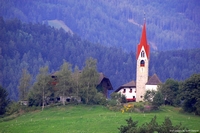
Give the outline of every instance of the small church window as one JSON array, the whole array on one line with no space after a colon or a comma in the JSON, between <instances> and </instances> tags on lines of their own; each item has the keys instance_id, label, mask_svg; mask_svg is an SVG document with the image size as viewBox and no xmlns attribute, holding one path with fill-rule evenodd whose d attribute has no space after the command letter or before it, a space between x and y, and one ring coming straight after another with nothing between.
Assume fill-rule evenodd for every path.
<instances>
[{"instance_id":1,"label":"small church window","mask_svg":"<svg viewBox=\"0 0 200 133\"><path fill-rule=\"evenodd\" d=\"M132 93L132 90L131 87L129 92Z\"/></svg>"},{"instance_id":2,"label":"small church window","mask_svg":"<svg viewBox=\"0 0 200 133\"><path fill-rule=\"evenodd\" d=\"M143 60L141 60L140 65L142 67L146 66L145 65L145 61Z\"/></svg>"},{"instance_id":3,"label":"small church window","mask_svg":"<svg viewBox=\"0 0 200 133\"><path fill-rule=\"evenodd\" d=\"M141 53L141 57L145 57L145 54L143 50Z\"/></svg>"},{"instance_id":4,"label":"small church window","mask_svg":"<svg viewBox=\"0 0 200 133\"><path fill-rule=\"evenodd\" d=\"M126 93L126 89L125 90L124 88L123 93Z\"/></svg>"}]
</instances>

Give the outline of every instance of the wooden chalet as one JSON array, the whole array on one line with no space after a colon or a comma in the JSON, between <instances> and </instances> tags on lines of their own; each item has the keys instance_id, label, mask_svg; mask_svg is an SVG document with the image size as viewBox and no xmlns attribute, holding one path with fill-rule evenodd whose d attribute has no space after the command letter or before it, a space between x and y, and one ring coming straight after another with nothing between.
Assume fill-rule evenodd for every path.
<instances>
[{"instance_id":1,"label":"wooden chalet","mask_svg":"<svg viewBox=\"0 0 200 133\"><path fill-rule=\"evenodd\" d=\"M99 80L96 87L98 91L102 92L107 99L108 95L108 90L113 90L112 84L111 83L109 79L109 78L106 77L103 73L99 73Z\"/></svg>"},{"instance_id":2,"label":"wooden chalet","mask_svg":"<svg viewBox=\"0 0 200 133\"><path fill-rule=\"evenodd\" d=\"M108 92L109 90L113 90L112 84L111 83L109 79L109 78L106 77L103 73L99 73L99 78L97 83L96 84L96 90L97 88L98 92L102 92L107 99L108 96ZM57 78L57 72L56 72L51 75L52 80L51 84L55 87L54 88L55 91L59 89L54 86L59 82ZM81 73L81 72L82 71L78 72Z\"/></svg>"}]
</instances>

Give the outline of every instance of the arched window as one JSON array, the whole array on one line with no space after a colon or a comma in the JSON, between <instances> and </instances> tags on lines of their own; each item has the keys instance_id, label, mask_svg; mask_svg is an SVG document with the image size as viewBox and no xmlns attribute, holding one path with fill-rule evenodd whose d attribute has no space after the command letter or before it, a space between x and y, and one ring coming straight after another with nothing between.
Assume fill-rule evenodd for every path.
<instances>
[{"instance_id":1,"label":"arched window","mask_svg":"<svg viewBox=\"0 0 200 133\"><path fill-rule=\"evenodd\" d=\"M143 60L141 60L140 65L142 67L146 66L145 65L145 61Z\"/></svg>"},{"instance_id":2,"label":"arched window","mask_svg":"<svg viewBox=\"0 0 200 133\"><path fill-rule=\"evenodd\" d=\"M145 54L143 50L141 53L141 57L145 57Z\"/></svg>"}]
</instances>

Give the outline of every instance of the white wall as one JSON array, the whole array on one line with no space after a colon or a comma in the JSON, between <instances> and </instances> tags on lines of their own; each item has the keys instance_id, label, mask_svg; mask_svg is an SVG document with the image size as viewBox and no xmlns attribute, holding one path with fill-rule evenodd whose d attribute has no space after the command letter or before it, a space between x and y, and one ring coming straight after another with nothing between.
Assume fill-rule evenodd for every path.
<instances>
[{"instance_id":1,"label":"white wall","mask_svg":"<svg viewBox=\"0 0 200 133\"><path fill-rule=\"evenodd\" d=\"M132 99L133 97L134 95L136 99L136 92L135 94L136 88L131 87L133 88L123 88L119 91L118 92L126 96L127 99ZM132 89L132 93L130 93L130 89ZM125 89L125 93L124 94L124 89Z\"/></svg>"},{"instance_id":2,"label":"white wall","mask_svg":"<svg viewBox=\"0 0 200 133\"><path fill-rule=\"evenodd\" d=\"M148 90L151 90L149 91L153 90L157 91L157 85L146 85L145 88L146 92Z\"/></svg>"}]
</instances>

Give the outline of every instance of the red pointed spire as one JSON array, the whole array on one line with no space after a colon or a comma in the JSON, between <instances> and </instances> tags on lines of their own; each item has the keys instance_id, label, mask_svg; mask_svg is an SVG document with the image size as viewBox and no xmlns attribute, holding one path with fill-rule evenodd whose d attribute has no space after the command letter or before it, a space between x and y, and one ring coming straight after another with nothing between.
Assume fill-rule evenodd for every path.
<instances>
[{"instance_id":1,"label":"red pointed spire","mask_svg":"<svg viewBox=\"0 0 200 133\"><path fill-rule=\"evenodd\" d=\"M149 59L150 53L150 48L148 44L147 44L146 29L146 24L145 21L143 26L141 38L139 45L138 43L137 52L136 58L138 59L139 56L143 45L143 48L144 46L145 52L146 54L148 59Z\"/></svg>"}]
</instances>

